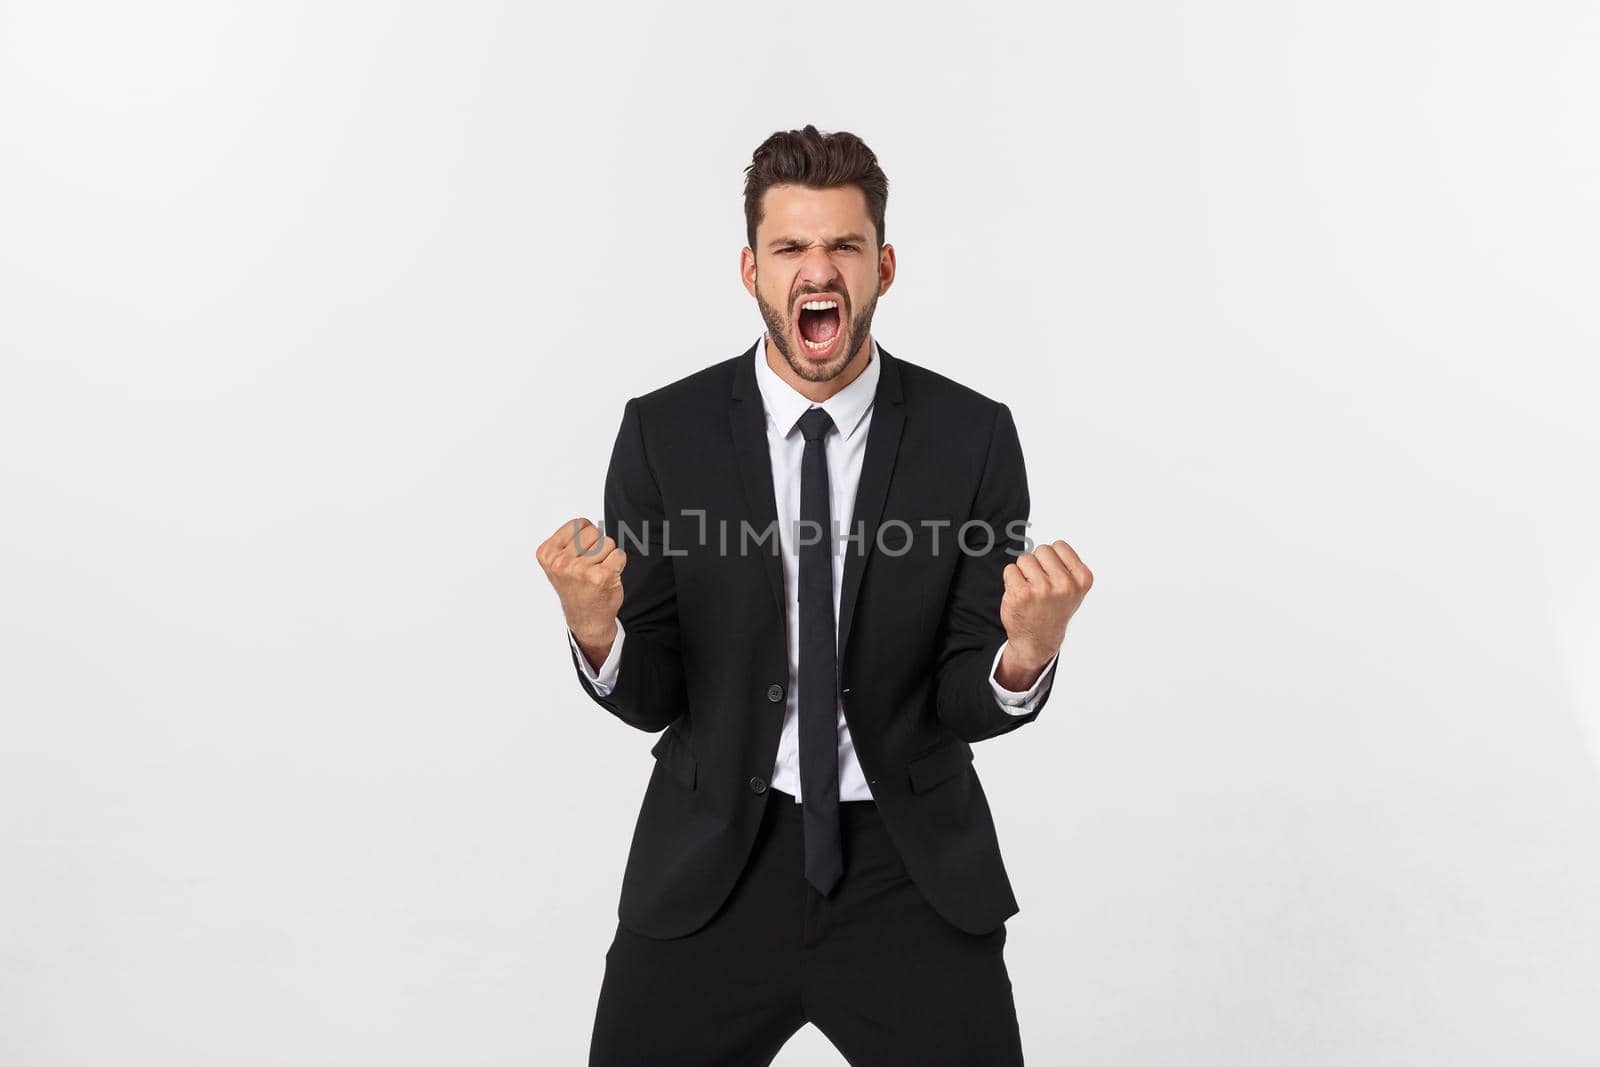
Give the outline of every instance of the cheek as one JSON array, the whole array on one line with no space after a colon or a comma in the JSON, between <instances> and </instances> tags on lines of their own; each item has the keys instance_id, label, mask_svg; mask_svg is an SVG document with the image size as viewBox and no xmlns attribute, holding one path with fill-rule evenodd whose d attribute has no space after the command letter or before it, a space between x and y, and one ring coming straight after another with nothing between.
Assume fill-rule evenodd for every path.
<instances>
[{"instance_id":1,"label":"cheek","mask_svg":"<svg viewBox=\"0 0 1600 1067\"><path fill-rule=\"evenodd\" d=\"M863 306L871 302L878 292L880 278L875 263L868 263L862 265L861 269L852 279L852 296L856 306Z\"/></svg>"},{"instance_id":2,"label":"cheek","mask_svg":"<svg viewBox=\"0 0 1600 1067\"><path fill-rule=\"evenodd\" d=\"M777 276L775 273L759 274L756 281L758 291L765 301L781 312L787 310L788 302L787 296L791 280Z\"/></svg>"}]
</instances>

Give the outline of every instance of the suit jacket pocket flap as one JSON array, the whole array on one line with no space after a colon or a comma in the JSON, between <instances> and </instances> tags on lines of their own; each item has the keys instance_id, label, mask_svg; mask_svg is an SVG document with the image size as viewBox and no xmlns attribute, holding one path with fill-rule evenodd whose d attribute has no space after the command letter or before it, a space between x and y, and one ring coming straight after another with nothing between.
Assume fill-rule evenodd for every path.
<instances>
[{"instance_id":1,"label":"suit jacket pocket flap","mask_svg":"<svg viewBox=\"0 0 1600 1067\"><path fill-rule=\"evenodd\" d=\"M913 792L922 793L960 772L973 758L971 745L957 738L911 761L907 767Z\"/></svg>"},{"instance_id":2,"label":"suit jacket pocket flap","mask_svg":"<svg viewBox=\"0 0 1600 1067\"><path fill-rule=\"evenodd\" d=\"M668 727L650 752L661 764L668 775L687 789L695 790L697 778L697 760L681 736L674 730Z\"/></svg>"}]
</instances>

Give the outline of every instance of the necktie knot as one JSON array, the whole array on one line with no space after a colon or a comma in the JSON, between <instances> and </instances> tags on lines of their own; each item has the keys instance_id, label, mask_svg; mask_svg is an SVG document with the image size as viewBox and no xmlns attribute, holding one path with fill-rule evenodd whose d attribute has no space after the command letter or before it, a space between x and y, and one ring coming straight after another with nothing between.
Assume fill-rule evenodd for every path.
<instances>
[{"instance_id":1,"label":"necktie knot","mask_svg":"<svg viewBox=\"0 0 1600 1067\"><path fill-rule=\"evenodd\" d=\"M832 419L822 407L814 407L809 409L799 418L798 423L804 438L808 442L819 441L834 424Z\"/></svg>"}]
</instances>

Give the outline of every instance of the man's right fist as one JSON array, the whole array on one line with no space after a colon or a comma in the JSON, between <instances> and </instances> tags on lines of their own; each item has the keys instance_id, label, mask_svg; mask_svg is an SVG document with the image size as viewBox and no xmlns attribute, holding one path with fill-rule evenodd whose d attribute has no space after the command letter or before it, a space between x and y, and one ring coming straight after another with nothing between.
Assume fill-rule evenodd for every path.
<instances>
[{"instance_id":1,"label":"man's right fist","mask_svg":"<svg viewBox=\"0 0 1600 1067\"><path fill-rule=\"evenodd\" d=\"M623 599L621 573L626 563L626 556L609 536L602 537L599 529L586 518L578 518L565 523L537 549L536 556L559 597L567 624L585 655L596 668L606 657L616 636L616 621Z\"/></svg>"}]
</instances>

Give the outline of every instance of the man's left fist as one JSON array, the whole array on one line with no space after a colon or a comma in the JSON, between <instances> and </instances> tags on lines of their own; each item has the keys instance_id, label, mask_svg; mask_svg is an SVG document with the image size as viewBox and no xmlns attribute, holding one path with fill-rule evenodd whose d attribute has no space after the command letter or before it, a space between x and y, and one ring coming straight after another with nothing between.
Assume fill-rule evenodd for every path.
<instances>
[{"instance_id":1,"label":"man's left fist","mask_svg":"<svg viewBox=\"0 0 1600 1067\"><path fill-rule=\"evenodd\" d=\"M996 678L1004 688L1019 691L1029 688L1062 645L1067 624L1093 584L1093 575L1077 554L1064 540L1038 544L1032 553L1022 554L1003 570L1005 589L999 610L1008 641Z\"/></svg>"}]
</instances>

